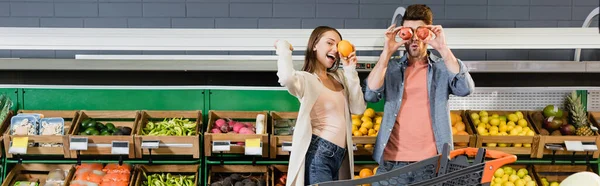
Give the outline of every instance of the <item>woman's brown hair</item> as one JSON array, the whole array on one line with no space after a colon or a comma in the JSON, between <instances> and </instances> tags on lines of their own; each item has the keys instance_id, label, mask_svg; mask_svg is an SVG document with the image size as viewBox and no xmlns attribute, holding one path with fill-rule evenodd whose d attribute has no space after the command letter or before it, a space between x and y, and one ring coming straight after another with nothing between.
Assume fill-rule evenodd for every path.
<instances>
[{"instance_id":1,"label":"woman's brown hair","mask_svg":"<svg viewBox=\"0 0 600 186\"><path fill-rule=\"evenodd\" d=\"M302 70L308 72L313 73L315 69L315 65L317 65L316 53L317 52L313 50L316 45L321 38L324 33L330 31L334 31L340 36L340 40L342 38L341 34L334 28L326 26L318 26L313 30L309 39L307 47L305 53L305 61ZM337 69L339 65L339 59L337 59L335 63L334 63L332 67L327 69L328 72L335 72Z\"/></svg>"}]
</instances>

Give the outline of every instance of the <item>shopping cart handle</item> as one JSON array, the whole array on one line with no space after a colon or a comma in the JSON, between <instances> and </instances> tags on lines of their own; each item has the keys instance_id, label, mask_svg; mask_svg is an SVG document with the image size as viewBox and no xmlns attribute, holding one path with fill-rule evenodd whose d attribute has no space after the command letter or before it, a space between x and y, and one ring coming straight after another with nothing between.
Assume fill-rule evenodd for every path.
<instances>
[{"instance_id":1,"label":"shopping cart handle","mask_svg":"<svg viewBox=\"0 0 600 186\"><path fill-rule=\"evenodd\" d=\"M450 155L450 159L452 159L460 155L467 155L471 157L474 156L476 156L479 150L479 148L475 148L469 147L468 148L464 148L451 151L449 157ZM493 150L486 149L486 157L495 159L499 159L501 158L514 156L516 162L516 156L512 155L514 154L509 154L504 152Z\"/></svg>"},{"instance_id":2,"label":"shopping cart handle","mask_svg":"<svg viewBox=\"0 0 600 186\"><path fill-rule=\"evenodd\" d=\"M517 157L514 155L499 151L486 149L486 157L494 159L495 160L486 161L485 166L482 177L481 183L490 183L493 177L494 172L501 167L507 164L511 164L517 161ZM478 152L479 148L472 148L470 147L468 148L459 149L451 151L449 156L452 159L457 156L461 155L476 156Z\"/></svg>"}]
</instances>

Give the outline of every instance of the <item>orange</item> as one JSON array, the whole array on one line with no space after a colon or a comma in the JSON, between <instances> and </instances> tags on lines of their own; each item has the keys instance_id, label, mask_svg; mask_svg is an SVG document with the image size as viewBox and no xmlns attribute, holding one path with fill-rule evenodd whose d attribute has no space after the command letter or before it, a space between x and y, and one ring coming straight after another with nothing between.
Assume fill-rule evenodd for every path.
<instances>
[{"instance_id":1,"label":"orange","mask_svg":"<svg viewBox=\"0 0 600 186\"><path fill-rule=\"evenodd\" d=\"M355 131L353 132L353 136L362 136L363 135L362 132L361 132L357 130L358 131Z\"/></svg>"},{"instance_id":2,"label":"orange","mask_svg":"<svg viewBox=\"0 0 600 186\"><path fill-rule=\"evenodd\" d=\"M378 132L373 129L369 129L368 134L370 136L378 134L376 133Z\"/></svg>"},{"instance_id":3,"label":"orange","mask_svg":"<svg viewBox=\"0 0 600 186\"><path fill-rule=\"evenodd\" d=\"M368 129L363 127L362 126L359 130L363 135L367 135L368 133Z\"/></svg>"},{"instance_id":4,"label":"orange","mask_svg":"<svg viewBox=\"0 0 600 186\"><path fill-rule=\"evenodd\" d=\"M452 133L453 135L457 134L458 131L456 127L452 127Z\"/></svg>"},{"instance_id":5,"label":"orange","mask_svg":"<svg viewBox=\"0 0 600 186\"><path fill-rule=\"evenodd\" d=\"M377 172L378 167L375 167L373 171L374 176Z\"/></svg>"},{"instance_id":6,"label":"orange","mask_svg":"<svg viewBox=\"0 0 600 186\"><path fill-rule=\"evenodd\" d=\"M360 173L359 171L359 175L361 178L365 178L368 177L373 176L373 171L371 169L365 168L363 169L361 169Z\"/></svg>"},{"instance_id":7,"label":"orange","mask_svg":"<svg viewBox=\"0 0 600 186\"><path fill-rule=\"evenodd\" d=\"M352 45L349 41L345 40L343 40L339 42L337 46L339 51L343 57L346 57L351 54L354 50L353 46Z\"/></svg>"},{"instance_id":8,"label":"orange","mask_svg":"<svg viewBox=\"0 0 600 186\"><path fill-rule=\"evenodd\" d=\"M360 179L360 176L356 175L355 174L354 179Z\"/></svg>"},{"instance_id":9,"label":"orange","mask_svg":"<svg viewBox=\"0 0 600 186\"><path fill-rule=\"evenodd\" d=\"M465 131L465 125L464 123L459 121L459 122L456 123L454 127L458 130L456 131Z\"/></svg>"},{"instance_id":10,"label":"orange","mask_svg":"<svg viewBox=\"0 0 600 186\"><path fill-rule=\"evenodd\" d=\"M465 131L461 131L457 132L456 136L457 135L470 135Z\"/></svg>"}]
</instances>

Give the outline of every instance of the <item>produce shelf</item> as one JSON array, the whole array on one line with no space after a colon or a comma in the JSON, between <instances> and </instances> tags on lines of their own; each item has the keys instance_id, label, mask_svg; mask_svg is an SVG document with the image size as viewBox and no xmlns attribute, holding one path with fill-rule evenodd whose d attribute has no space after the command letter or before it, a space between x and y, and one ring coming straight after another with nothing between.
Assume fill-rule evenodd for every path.
<instances>
[{"instance_id":1,"label":"produce shelf","mask_svg":"<svg viewBox=\"0 0 600 186\"><path fill-rule=\"evenodd\" d=\"M138 121L140 116L138 111L94 111L82 110L79 117L70 132L69 142L71 141L71 137L87 137L89 142L87 151L81 151L81 155L113 155L111 151L112 149L111 142L118 141L122 141L127 142L129 146L128 158L135 158L134 143L135 126ZM108 135L104 136L96 135L86 135L80 131L82 123L88 119L91 119L104 124L113 123L115 127L129 127L133 131L128 135ZM70 151L71 153L70 158L76 158L77 156L76 151Z\"/></svg>"},{"instance_id":2,"label":"produce shelf","mask_svg":"<svg viewBox=\"0 0 600 186\"><path fill-rule=\"evenodd\" d=\"M284 142L292 144L293 126L287 126L293 124L295 127L295 121L297 118L298 112L284 112L270 111L270 129L269 133L271 134L271 139L270 146L271 144L270 153L270 158L274 159L278 156L289 156L290 154L291 146L285 149L282 147ZM289 132L289 134L280 134L280 136L278 131ZM279 129L278 126L286 126Z\"/></svg>"},{"instance_id":3,"label":"produce shelf","mask_svg":"<svg viewBox=\"0 0 600 186\"><path fill-rule=\"evenodd\" d=\"M140 186L144 185L143 183L148 181L145 175L149 176L155 173L159 175L163 173L165 174L169 173L173 176L177 176L181 175L186 176L192 176L194 177L189 179L193 180L193 185L199 185L200 181L199 165L141 165L136 167L137 169L133 186ZM157 184L150 184L154 182L151 182L145 185L159 185ZM186 184L180 184L183 186L190 186L192 185Z\"/></svg>"},{"instance_id":4,"label":"produce shelf","mask_svg":"<svg viewBox=\"0 0 600 186\"><path fill-rule=\"evenodd\" d=\"M39 181L40 185L44 185L48 176L50 172L55 170L60 169L66 172L64 175L64 185L69 185L70 181L73 177L75 172L75 166L67 164L16 164L10 171L4 180L1 186L12 186L18 181L27 181L34 182Z\"/></svg>"},{"instance_id":5,"label":"produce shelf","mask_svg":"<svg viewBox=\"0 0 600 186\"><path fill-rule=\"evenodd\" d=\"M18 113L31 113L42 114L46 118L59 117L64 119L64 131L63 135L11 135L8 129L4 134L4 147L10 147L12 142L13 138L18 137L27 137L29 142L35 144L35 146L29 147L27 149L27 153L22 156L37 155L50 155L57 156L59 155L65 158L70 158L68 138L68 131L71 129L73 121L75 121L79 116L79 112L75 110L19 110ZM9 153L9 149L10 148L5 148L5 153L7 158L13 158L13 154ZM45 146L41 143L56 143L56 146Z\"/></svg>"},{"instance_id":6,"label":"produce shelf","mask_svg":"<svg viewBox=\"0 0 600 186\"><path fill-rule=\"evenodd\" d=\"M476 148L480 148L484 147L491 150L496 150L516 155L528 155L535 158L539 144L539 131L537 131L537 128L533 127L532 122L527 118L528 111L520 111L522 114L522 119L527 122L527 126L530 130L534 132L534 136L512 135L496 136L492 136L488 134L483 134L479 132L471 116L471 114L475 114L479 115L480 110L466 110L464 117L467 117L470 125L473 127L474 131L477 136L476 144ZM511 111L491 110L487 111L489 120L491 120L493 115L496 114L500 116L508 116L510 114L516 113L518 111ZM514 144L521 144L521 146L514 147ZM500 144L505 144L507 145L501 148ZM515 121L515 127L519 126ZM510 120L507 117L507 124ZM510 131L508 128L506 132Z\"/></svg>"},{"instance_id":7,"label":"produce shelf","mask_svg":"<svg viewBox=\"0 0 600 186\"><path fill-rule=\"evenodd\" d=\"M270 181L271 186L285 186L287 179L288 166L286 165L270 165L269 168L271 176L271 183Z\"/></svg>"},{"instance_id":8,"label":"produce shelf","mask_svg":"<svg viewBox=\"0 0 600 186\"><path fill-rule=\"evenodd\" d=\"M226 178L231 176L233 174L238 174L244 179L248 178L256 182L256 181L261 180L265 181L265 185L271 180L270 173L269 169L267 165L209 165L209 170L207 174L208 175L207 180L207 185L211 185L212 183L219 182ZM231 185L229 184L222 184L225 185ZM231 183L234 184L235 182Z\"/></svg>"},{"instance_id":9,"label":"produce shelf","mask_svg":"<svg viewBox=\"0 0 600 186\"><path fill-rule=\"evenodd\" d=\"M451 113L460 116L460 120L457 120L457 122L455 123L459 123L458 121L459 121L464 125L464 131L469 135L455 134L453 136L454 148L458 148L475 147L476 145L476 141L477 137L474 132L473 127L469 124L468 120L465 116L464 110L452 110ZM452 126L457 128L459 127L455 124Z\"/></svg>"},{"instance_id":10,"label":"produce shelf","mask_svg":"<svg viewBox=\"0 0 600 186\"><path fill-rule=\"evenodd\" d=\"M542 179L544 178L550 183L554 182L558 182L559 184L565 179L569 176L575 173L587 171L585 172L594 172L594 168L588 165L543 165L533 164L532 167L533 174L538 185L543 186Z\"/></svg>"},{"instance_id":11,"label":"produce shelf","mask_svg":"<svg viewBox=\"0 0 600 186\"><path fill-rule=\"evenodd\" d=\"M540 134L540 140L538 148L535 157L542 158L546 155L552 155L553 151L545 147L546 145L553 144L564 146L565 141L580 141L583 143L594 143L600 150L600 137L597 131L593 131L593 136L575 136L577 135L569 136L565 136L561 135L559 136L544 134ZM542 111L530 111L528 115L535 126L540 132L543 128L543 125L545 118ZM590 112L588 112L588 116L590 124L594 126L598 127L598 124ZM558 155L573 155L573 152L567 151L565 147L565 150L557 150L555 154ZM594 151L592 152L587 152L587 155L592 155L593 158L599 158L599 151ZM575 155L586 155L586 152L575 152ZM566 112L563 114L567 114Z\"/></svg>"},{"instance_id":12,"label":"produce shelf","mask_svg":"<svg viewBox=\"0 0 600 186\"><path fill-rule=\"evenodd\" d=\"M137 159L147 155L190 155L195 159L200 158L201 152L200 140L202 125L202 113L200 110L194 111L147 111L145 110L140 112L140 118L138 121L135 137L135 152ZM159 125L157 123L165 120L172 119L172 118L187 119L191 122L195 123L194 134L192 135L185 135L179 136L173 135L163 136L158 134L152 135L143 135L143 131L146 127L149 121L154 122L154 125ZM152 149L150 154L147 149L143 149L142 145L143 141L159 141L159 147L156 149ZM166 128L164 132L168 132Z\"/></svg>"},{"instance_id":13,"label":"produce shelf","mask_svg":"<svg viewBox=\"0 0 600 186\"><path fill-rule=\"evenodd\" d=\"M4 141L5 136L4 135L10 125L12 116L14 115L14 112L11 110L10 109L6 115L6 118L3 119L2 123L0 123L0 135L1 133L2 137L0 137L1 144L3 144L3 148L7 150L9 146L4 145L5 139ZM0 153L0 158L4 159L7 153Z\"/></svg>"},{"instance_id":14,"label":"produce shelf","mask_svg":"<svg viewBox=\"0 0 600 186\"><path fill-rule=\"evenodd\" d=\"M261 156L265 158L269 157L269 134L267 133L268 127L268 111L220 111L210 110L208 114L209 116L209 120L205 134L204 146L205 152L205 156L209 157L213 156L217 153L230 154L246 154L246 146L245 141L247 140L260 139L260 143L262 150ZM259 115L264 115L264 129L262 133L254 134L221 133L212 133L210 130L218 119L230 119L234 121L250 124L256 127L256 120ZM213 141L228 141L231 143L229 151L225 151L213 152Z\"/></svg>"},{"instance_id":15,"label":"produce shelf","mask_svg":"<svg viewBox=\"0 0 600 186\"><path fill-rule=\"evenodd\" d=\"M364 115L353 115L352 117L353 129L352 133L353 133L352 139L354 144L356 147L354 150L354 157L361 156L371 156L373 153L374 147L376 140L379 128L375 127L376 125L380 124L381 120L383 116L384 112L376 112L371 108L367 108L363 114ZM372 130L376 132L372 135L370 135L369 131ZM368 129L364 131L361 131L361 127L362 128ZM355 132L354 126L356 126L357 132ZM377 118L380 118L378 124ZM358 123L360 125L354 125ZM356 135L356 133L360 135Z\"/></svg>"}]
</instances>

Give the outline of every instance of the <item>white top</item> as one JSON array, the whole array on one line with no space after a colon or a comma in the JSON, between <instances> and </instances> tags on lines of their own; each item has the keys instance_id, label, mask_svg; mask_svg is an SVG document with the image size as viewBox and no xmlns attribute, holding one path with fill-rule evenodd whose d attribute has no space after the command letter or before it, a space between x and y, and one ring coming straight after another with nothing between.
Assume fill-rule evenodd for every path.
<instances>
[{"instance_id":1,"label":"white top","mask_svg":"<svg viewBox=\"0 0 600 186\"><path fill-rule=\"evenodd\" d=\"M277 44L277 50L278 60L277 65L278 69L277 74L279 83L287 89L289 93L298 98L300 102L300 108L296 122L294 133L292 139L292 147L288 170L288 179L286 186L296 185L300 186L304 186L305 160L305 155L308 149L312 135L312 129L310 113L324 87L316 75L303 71L298 71L293 68L292 59L292 51L289 49L290 45L287 41L281 40ZM348 102L348 107L345 108L346 128L346 142L347 146L353 146L351 131L352 127L351 118L351 113L359 115L363 113L366 108L366 104L360 84L360 80L354 66L344 66L342 70L329 74L337 80L342 83ZM340 179L353 179L354 167L353 150L348 150L340 170Z\"/></svg>"}]
</instances>

